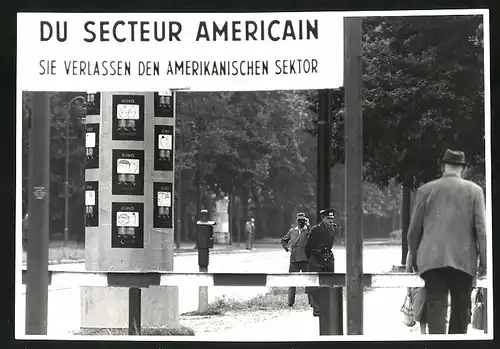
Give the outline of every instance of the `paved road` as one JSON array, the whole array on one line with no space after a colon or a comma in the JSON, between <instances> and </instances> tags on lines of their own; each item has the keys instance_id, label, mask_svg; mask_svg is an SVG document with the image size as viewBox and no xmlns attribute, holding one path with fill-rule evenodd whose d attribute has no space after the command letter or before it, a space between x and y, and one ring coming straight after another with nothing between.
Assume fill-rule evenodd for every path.
<instances>
[{"instance_id":1,"label":"paved road","mask_svg":"<svg viewBox=\"0 0 500 349\"><path fill-rule=\"evenodd\" d=\"M271 249L213 254L210 258L209 272L282 272L288 270L288 255L283 249ZM78 329L80 325L80 294L78 288L50 288L49 297L48 334L52 336L63 336L69 332ZM365 273L385 272L389 271L393 265L398 263L401 258L400 248L396 246L370 246L364 248L364 269ZM230 298L247 299L254 297L258 294L267 292L266 287L211 287L209 291L209 301L224 297ZM198 292L197 287L181 287L179 289L179 309L181 313L197 309ZM174 270L181 272L198 272L197 254L187 254L174 257ZM24 329L25 296L16 298L16 323L20 323L18 328ZM345 273L345 250L337 247L334 251L336 258L336 271ZM84 264L51 265L53 270L84 270ZM24 286L19 290L24 292ZM401 298L397 298L399 304Z\"/></svg>"}]
</instances>

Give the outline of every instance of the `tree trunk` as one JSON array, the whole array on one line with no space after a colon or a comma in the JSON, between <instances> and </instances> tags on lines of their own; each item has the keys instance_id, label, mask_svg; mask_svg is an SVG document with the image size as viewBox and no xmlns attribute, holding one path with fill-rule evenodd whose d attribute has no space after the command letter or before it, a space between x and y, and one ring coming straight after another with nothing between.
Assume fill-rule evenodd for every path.
<instances>
[{"instance_id":1,"label":"tree trunk","mask_svg":"<svg viewBox=\"0 0 500 349\"><path fill-rule=\"evenodd\" d=\"M234 233L235 233L233 225L234 223L234 214L235 202L234 204L235 197L234 193L231 192L229 196L228 214L229 232L229 244L232 245L234 238Z\"/></svg>"},{"instance_id":2,"label":"tree trunk","mask_svg":"<svg viewBox=\"0 0 500 349\"><path fill-rule=\"evenodd\" d=\"M235 193L234 197L233 214L233 227L235 227L236 232L236 236L235 238L239 245L242 239L241 226L240 222L242 214L241 213L241 200Z\"/></svg>"},{"instance_id":3,"label":"tree trunk","mask_svg":"<svg viewBox=\"0 0 500 349\"><path fill-rule=\"evenodd\" d=\"M252 194L253 199L255 204L255 210L256 215L255 220L255 234L254 239L260 238L264 237L263 226L262 216L262 212L259 200L259 198L255 190Z\"/></svg>"},{"instance_id":4,"label":"tree trunk","mask_svg":"<svg viewBox=\"0 0 500 349\"><path fill-rule=\"evenodd\" d=\"M402 223L402 248L401 263L402 265L406 264L406 258L408 251L408 243L407 236L410 223L411 214L410 209L411 211L411 187L407 185L403 185L403 190L401 223Z\"/></svg>"},{"instance_id":5,"label":"tree trunk","mask_svg":"<svg viewBox=\"0 0 500 349\"><path fill-rule=\"evenodd\" d=\"M248 206L249 195L248 191L246 188L242 188L240 196L241 206L241 216L239 224L240 232L240 236L242 240L246 239L245 232L245 224L246 222L249 218L249 204Z\"/></svg>"},{"instance_id":6,"label":"tree trunk","mask_svg":"<svg viewBox=\"0 0 500 349\"><path fill-rule=\"evenodd\" d=\"M290 223L292 219L291 214L291 212L286 208L283 209L283 213L284 231L283 230L282 235L283 237L286 233L286 232L290 227Z\"/></svg>"},{"instance_id":7,"label":"tree trunk","mask_svg":"<svg viewBox=\"0 0 500 349\"><path fill-rule=\"evenodd\" d=\"M393 211L392 216L392 227L391 232L394 232L396 229L396 216L397 212L395 211Z\"/></svg>"}]
</instances>

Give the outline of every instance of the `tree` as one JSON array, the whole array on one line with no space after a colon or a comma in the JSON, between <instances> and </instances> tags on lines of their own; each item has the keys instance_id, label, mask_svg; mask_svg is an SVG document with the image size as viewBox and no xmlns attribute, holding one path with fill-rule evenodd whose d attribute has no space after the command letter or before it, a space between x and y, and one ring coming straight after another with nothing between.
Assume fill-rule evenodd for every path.
<instances>
[{"instance_id":1,"label":"tree","mask_svg":"<svg viewBox=\"0 0 500 349\"><path fill-rule=\"evenodd\" d=\"M476 32L482 16L434 16L430 17L379 17L365 19L363 27L363 44L364 86L363 93L364 149L366 173L371 180L385 186L393 177L397 182L414 187L435 178L440 174L436 161L446 148L463 149L468 156L471 166L484 173L484 104L482 47L476 44Z\"/></svg>"},{"instance_id":2,"label":"tree","mask_svg":"<svg viewBox=\"0 0 500 349\"><path fill-rule=\"evenodd\" d=\"M64 231L64 189L63 185L65 176L66 111L69 113L69 196L69 213L70 233L83 241L84 233L84 204L85 164L84 158L85 150L84 144L85 134L85 127L83 121L86 113L85 103L80 100L75 101L65 109L65 105L77 96L87 96L82 92L60 92L53 93L50 103L51 136L50 171L50 210L51 214L50 225L51 236L55 233ZM28 123L23 126L23 148L22 152L23 170L23 213L30 212L27 206L28 198L28 170L29 134ZM30 93L23 92L23 110L26 116L32 115L32 102Z\"/></svg>"}]
</instances>

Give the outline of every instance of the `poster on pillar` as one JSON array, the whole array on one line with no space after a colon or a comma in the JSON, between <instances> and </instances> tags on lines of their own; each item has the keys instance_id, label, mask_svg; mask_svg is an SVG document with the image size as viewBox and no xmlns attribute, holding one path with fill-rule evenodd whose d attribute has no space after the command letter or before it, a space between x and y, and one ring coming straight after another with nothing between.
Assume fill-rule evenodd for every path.
<instances>
[{"instance_id":1,"label":"poster on pillar","mask_svg":"<svg viewBox=\"0 0 500 349\"><path fill-rule=\"evenodd\" d=\"M96 181L89 181L85 183L85 227L99 227L99 198L98 187L99 183Z\"/></svg>"},{"instance_id":2,"label":"poster on pillar","mask_svg":"<svg viewBox=\"0 0 500 349\"><path fill-rule=\"evenodd\" d=\"M172 92L154 92L154 117L165 117L172 118L173 116L174 100Z\"/></svg>"},{"instance_id":3,"label":"poster on pillar","mask_svg":"<svg viewBox=\"0 0 500 349\"><path fill-rule=\"evenodd\" d=\"M99 137L100 139L99 124L97 123L90 124L86 124L86 131L85 144L86 150L85 161L85 165L86 169L95 169L99 168Z\"/></svg>"},{"instance_id":4,"label":"poster on pillar","mask_svg":"<svg viewBox=\"0 0 500 349\"><path fill-rule=\"evenodd\" d=\"M95 92L91 91L93 92L87 92L86 110L86 114L89 115L100 115L100 110L101 96L100 92Z\"/></svg>"},{"instance_id":5,"label":"poster on pillar","mask_svg":"<svg viewBox=\"0 0 500 349\"><path fill-rule=\"evenodd\" d=\"M144 195L144 150L117 149L113 149L112 156L113 165L112 184L112 195Z\"/></svg>"},{"instance_id":6,"label":"poster on pillar","mask_svg":"<svg viewBox=\"0 0 500 349\"><path fill-rule=\"evenodd\" d=\"M113 129L112 134L112 139L117 140L144 141L144 95L113 95L112 100Z\"/></svg>"},{"instance_id":7,"label":"poster on pillar","mask_svg":"<svg viewBox=\"0 0 500 349\"><path fill-rule=\"evenodd\" d=\"M173 183L164 183L154 182L153 185L153 228L172 228L172 197L173 197L172 193Z\"/></svg>"},{"instance_id":8,"label":"poster on pillar","mask_svg":"<svg viewBox=\"0 0 500 349\"><path fill-rule=\"evenodd\" d=\"M159 125L155 125L154 132L155 141L154 156L154 171L173 171L174 167L173 159L174 143L174 126Z\"/></svg>"},{"instance_id":9,"label":"poster on pillar","mask_svg":"<svg viewBox=\"0 0 500 349\"><path fill-rule=\"evenodd\" d=\"M144 248L144 203L116 202L112 202L112 231L111 248Z\"/></svg>"}]
</instances>

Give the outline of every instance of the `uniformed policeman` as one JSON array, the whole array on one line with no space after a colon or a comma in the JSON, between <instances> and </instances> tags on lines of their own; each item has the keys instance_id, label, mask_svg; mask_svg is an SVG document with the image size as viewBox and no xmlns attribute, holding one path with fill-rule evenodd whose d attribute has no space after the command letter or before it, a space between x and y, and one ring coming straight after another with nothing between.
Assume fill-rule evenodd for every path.
<instances>
[{"instance_id":1,"label":"uniformed policeman","mask_svg":"<svg viewBox=\"0 0 500 349\"><path fill-rule=\"evenodd\" d=\"M307 240L305 246L305 252L308 259L308 271L313 272L334 272L334 257L332 249L337 237L336 232L335 213L335 209L330 208L320 211L320 216L322 220L320 223L312 227L307 237ZM306 290L310 297L310 302L313 308L313 312L314 316L319 316L319 292L322 289L318 287L307 287Z\"/></svg>"},{"instance_id":2,"label":"uniformed policeman","mask_svg":"<svg viewBox=\"0 0 500 349\"><path fill-rule=\"evenodd\" d=\"M307 271L308 260L305 253L305 244L310 226L309 225L309 220L304 213L297 213L296 218L297 225L291 228L281 240L282 247L288 252L290 251L290 257L289 272L303 272ZM295 301L296 287L290 287L288 294L288 306L293 306Z\"/></svg>"}]
</instances>

